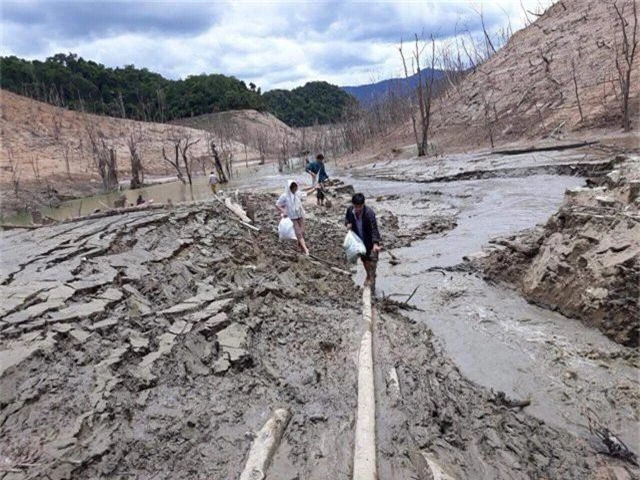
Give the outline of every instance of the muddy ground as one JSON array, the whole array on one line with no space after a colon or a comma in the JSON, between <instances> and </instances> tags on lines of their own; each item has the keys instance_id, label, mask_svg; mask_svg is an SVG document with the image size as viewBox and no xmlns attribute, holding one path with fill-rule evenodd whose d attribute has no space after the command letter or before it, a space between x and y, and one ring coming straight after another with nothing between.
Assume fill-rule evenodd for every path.
<instances>
[{"instance_id":1,"label":"muddy ground","mask_svg":"<svg viewBox=\"0 0 640 480\"><path fill-rule=\"evenodd\" d=\"M357 393L356 362L360 331L360 292L350 277L330 267L348 268L342 260L342 205L338 201L330 211L309 207L309 245L323 263L297 255L292 246L277 241L274 196L246 196L260 233L246 228L217 202L181 206L171 210L158 209L66 223L28 232L2 232L2 304L0 352L0 478L238 478L253 437L276 407L288 408L293 415L268 473L270 478L299 479L350 478ZM380 478L427 478L424 454L456 478L589 478L626 468L621 462L594 454L585 441L497 401L496 394L465 379L454 365L433 343L428 327L405 318L392 301L378 304L375 341L379 466ZM387 387L390 369L396 369L400 389Z\"/></svg>"},{"instance_id":2,"label":"muddy ground","mask_svg":"<svg viewBox=\"0 0 640 480\"><path fill-rule=\"evenodd\" d=\"M521 233L493 240L483 256L471 262L482 271L486 278L495 281L505 281L516 286L528 300L560 312L567 316L580 319L589 326L595 326L613 340L627 346L639 347L640 291L640 157L619 156L614 171L591 180L591 188L576 188L568 190L561 208L546 224Z\"/></svg>"}]
</instances>

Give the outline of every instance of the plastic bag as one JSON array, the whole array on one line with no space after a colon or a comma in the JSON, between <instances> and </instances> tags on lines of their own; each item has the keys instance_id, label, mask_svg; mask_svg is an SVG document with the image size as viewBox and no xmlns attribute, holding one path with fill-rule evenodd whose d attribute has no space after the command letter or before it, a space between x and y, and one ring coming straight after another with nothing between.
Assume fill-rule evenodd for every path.
<instances>
[{"instance_id":1,"label":"plastic bag","mask_svg":"<svg viewBox=\"0 0 640 480\"><path fill-rule=\"evenodd\" d=\"M360 255L364 255L366 252L366 248L364 244L357 234L350 230L346 235L343 246L346 254L347 261L351 263L355 263Z\"/></svg>"},{"instance_id":2,"label":"plastic bag","mask_svg":"<svg viewBox=\"0 0 640 480\"><path fill-rule=\"evenodd\" d=\"M284 239L291 240L297 240L292 220L287 217L281 219L278 229L279 237L282 241Z\"/></svg>"}]
</instances>

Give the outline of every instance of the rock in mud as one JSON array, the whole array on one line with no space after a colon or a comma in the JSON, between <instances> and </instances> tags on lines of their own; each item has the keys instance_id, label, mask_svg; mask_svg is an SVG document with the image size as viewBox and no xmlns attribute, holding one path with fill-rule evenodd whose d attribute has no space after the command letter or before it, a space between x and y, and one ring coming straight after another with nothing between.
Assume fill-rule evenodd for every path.
<instances>
[{"instance_id":1,"label":"rock in mud","mask_svg":"<svg viewBox=\"0 0 640 480\"><path fill-rule=\"evenodd\" d=\"M217 333L217 339L223 353L227 354L229 362L234 365L242 363L249 359L249 354L248 350L249 346L249 340L248 338L249 330L247 326L237 324L233 324Z\"/></svg>"}]
</instances>

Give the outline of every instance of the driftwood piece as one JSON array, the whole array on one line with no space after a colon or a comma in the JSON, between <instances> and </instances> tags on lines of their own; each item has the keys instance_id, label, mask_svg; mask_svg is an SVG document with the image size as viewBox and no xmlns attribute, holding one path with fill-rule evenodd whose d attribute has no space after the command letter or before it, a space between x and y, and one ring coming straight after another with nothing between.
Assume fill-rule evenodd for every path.
<instances>
[{"instance_id":1,"label":"driftwood piece","mask_svg":"<svg viewBox=\"0 0 640 480\"><path fill-rule=\"evenodd\" d=\"M225 198L224 205L231 211L239 217L242 221L247 223L251 223L251 219L247 216L245 211L243 210L241 206L237 204L232 202L230 198Z\"/></svg>"},{"instance_id":2,"label":"driftwood piece","mask_svg":"<svg viewBox=\"0 0 640 480\"><path fill-rule=\"evenodd\" d=\"M263 480L266 476L266 472L273 456L280 443L282 436L290 417L289 412L285 409L277 409L271 417L257 434L251 447L248 458L243 471L240 476L240 480Z\"/></svg>"},{"instance_id":3,"label":"driftwood piece","mask_svg":"<svg viewBox=\"0 0 640 480\"><path fill-rule=\"evenodd\" d=\"M237 204L232 202L230 198L225 198L224 201L216 195L216 199L225 206L228 210L232 212L242 221L250 224L252 221L246 214L246 213L241 206Z\"/></svg>"},{"instance_id":4,"label":"driftwood piece","mask_svg":"<svg viewBox=\"0 0 640 480\"><path fill-rule=\"evenodd\" d=\"M340 269L336 267L331 266L330 269L330 270L341 274L346 276L350 276L351 274L351 272L344 270Z\"/></svg>"},{"instance_id":5,"label":"driftwood piece","mask_svg":"<svg viewBox=\"0 0 640 480\"><path fill-rule=\"evenodd\" d=\"M216 195L215 198L230 212L234 214L231 218L235 219L241 224L246 227L254 231L259 232L260 228L250 224L253 222L250 218L248 218L240 206L231 202L228 198L224 201Z\"/></svg>"},{"instance_id":6,"label":"driftwood piece","mask_svg":"<svg viewBox=\"0 0 640 480\"><path fill-rule=\"evenodd\" d=\"M331 267L332 270L337 271L341 273L351 275L351 272L344 270L341 266L317 256L310 254L309 257L317 261L325 264Z\"/></svg>"}]
</instances>

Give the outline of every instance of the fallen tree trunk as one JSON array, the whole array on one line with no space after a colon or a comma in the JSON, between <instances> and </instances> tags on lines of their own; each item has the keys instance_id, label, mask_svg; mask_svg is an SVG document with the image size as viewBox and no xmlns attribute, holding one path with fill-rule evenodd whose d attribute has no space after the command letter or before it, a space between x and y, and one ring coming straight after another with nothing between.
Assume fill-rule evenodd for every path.
<instances>
[{"instance_id":1,"label":"fallen tree trunk","mask_svg":"<svg viewBox=\"0 0 640 480\"><path fill-rule=\"evenodd\" d=\"M39 227L41 225L30 225L10 224L0 224L0 229L6 230L11 229L35 229Z\"/></svg>"},{"instance_id":2,"label":"fallen tree trunk","mask_svg":"<svg viewBox=\"0 0 640 480\"><path fill-rule=\"evenodd\" d=\"M272 416L258 433L251 447L248 458L243 471L240 476L240 480L263 480L266 476L266 471L279 444L290 417L289 412L285 409L277 409Z\"/></svg>"},{"instance_id":3,"label":"fallen tree trunk","mask_svg":"<svg viewBox=\"0 0 640 480\"><path fill-rule=\"evenodd\" d=\"M552 151L570 149L582 147L600 143L598 141L584 142L575 143L560 145L551 146L543 147L534 147L534 146L517 149L494 150L492 153L496 154L505 155L514 155L526 153L546 151Z\"/></svg>"}]
</instances>

